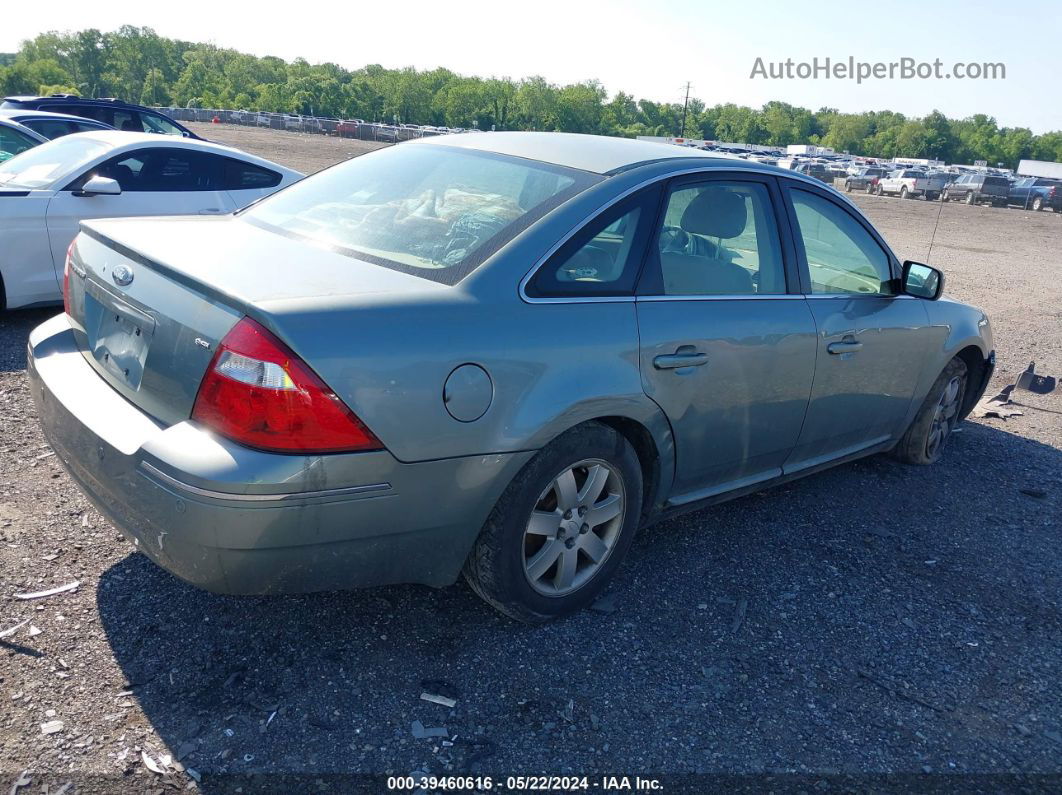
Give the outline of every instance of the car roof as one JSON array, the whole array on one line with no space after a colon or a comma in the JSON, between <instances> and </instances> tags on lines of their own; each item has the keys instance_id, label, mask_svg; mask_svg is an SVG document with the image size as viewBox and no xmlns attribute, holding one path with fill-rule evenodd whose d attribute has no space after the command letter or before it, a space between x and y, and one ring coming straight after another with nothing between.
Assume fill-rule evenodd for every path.
<instances>
[{"instance_id":1,"label":"car roof","mask_svg":"<svg viewBox=\"0 0 1062 795\"><path fill-rule=\"evenodd\" d=\"M98 125L104 128L111 128L106 123L96 120L74 115L49 111L30 109L8 108L0 108L0 118L19 119L52 119L74 121L81 123L85 122Z\"/></svg>"},{"instance_id":2,"label":"car roof","mask_svg":"<svg viewBox=\"0 0 1062 795\"><path fill-rule=\"evenodd\" d=\"M488 134L463 133L406 142L401 145L437 145L469 149L536 160L559 166L602 174L611 174L650 162L674 158L680 159L700 158L733 164L733 160L721 161L707 152L678 145L596 135L552 132L492 132Z\"/></svg>"},{"instance_id":3,"label":"car roof","mask_svg":"<svg viewBox=\"0 0 1062 795\"><path fill-rule=\"evenodd\" d=\"M120 149L147 144L159 147L192 149L207 151L226 156L234 156L246 161L289 174L302 174L295 170L235 148L202 140L167 135L113 130L101 130L77 133L63 138L74 138L89 139L102 142L114 149Z\"/></svg>"},{"instance_id":4,"label":"car roof","mask_svg":"<svg viewBox=\"0 0 1062 795\"><path fill-rule=\"evenodd\" d=\"M2 101L17 103L41 103L45 102L87 104L139 108L143 106L117 99L99 99L67 94L57 94L55 95L16 95L4 97Z\"/></svg>"}]
</instances>

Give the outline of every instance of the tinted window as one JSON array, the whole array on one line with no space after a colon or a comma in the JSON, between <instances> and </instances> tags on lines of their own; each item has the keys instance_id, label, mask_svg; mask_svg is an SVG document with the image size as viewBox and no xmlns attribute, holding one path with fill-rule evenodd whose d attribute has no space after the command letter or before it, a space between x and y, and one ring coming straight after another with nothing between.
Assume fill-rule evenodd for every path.
<instances>
[{"instance_id":1,"label":"tinted window","mask_svg":"<svg viewBox=\"0 0 1062 795\"><path fill-rule=\"evenodd\" d=\"M143 112L139 114L143 130L147 132L171 135L183 136L184 132L170 120L158 114Z\"/></svg>"},{"instance_id":2,"label":"tinted window","mask_svg":"<svg viewBox=\"0 0 1062 795\"><path fill-rule=\"evenodd\" d=\"M532 297L598 296L632 295L644 251L647 222L646 214L651 213L656 203L648 203L644 198L623 202L605 212L567 242L539 270L525 290ZM658 195L658 191L651 191L654 197Z\"/></svg>"},{"instance_id":3,"label":"tinted window","mask_svg":"<svg viewBox=\"0 0 1062 795\"><path fill-rule=\"evenodd\" d=\"M260 189L273 187L279 184L282 178L279 173L250 164L229 159L225 159L224 170L224 188L228 190L253 189Z\"/></svg>"},{"instance_id":4,"label":"tinted window","mask_svg":"<svg viewBox=\"0 0 1062 795\"><path fill-rule=\"evenodd\" d=\"M284 235L325 243L359 259L447 284L455 284L505 243L546 212L602 177L531 160L450 147L412 144L378 150L309 177L255 205L241 217Z\"/></svg>"},{"instance_id":5,"label":"tinted window","mask_svg":"<svg viewBox=\"0 0 1062 795\"><path fill-rule=\"evenodd\" d=\"M822 197L803 190L792 189L790 193L798 222L798 242L802 242L809 269L813 294L863 293L872 294L892 294L891 275L888 256L864 227L845 209Z\"/></svg>"},{"instance_id":6,"label":"tinted window","mask_svg":"<svg viewBox=\"0 0 1062 795\"><path fill-rule=\"evenodd\" d=\"M122 131L137 132L144 132L144 127L141 122L140 115L134 111L117 109L113 111L113 120L111 123L115 128Z\"/></svg>"},{"instance_id":7,"label":"tinted window","mask_svg":"<svg viewBox=\"0 0 1062 795\"><path fill-rule=\"evenodd\" d=\"M778 232L768 189L762 183L712 181L691 185L681 185L670 192L654 252L654 261L659 264L651 276L657 283L648 286L648 291L668 295L735 295L784 293L786 289Z\"/></svg>"},{"instance_id":8,"label":"tinted window","mask_svg":"<svg viewBox=\"0 0 1062 795\"><path fill-rule=\"evenodd\" d=\"M58 119L42 119L30 119L22 121L23 124L46 138L53 139L69 134L90 131L96 131L102 128L90 122L80 122L72 120Z\"/></svg>"},{"instance_id":9,"label":"tinted window","mask_svg":"<svg viewBox=\"0 0 1062 795\"><path fill-rule=\"evenodd\" d=\"M160 192L217 190L219 183L219 158L190 150L164 148L140 149L114 157L83 176L78 182L82 184L93 175L108 177L116 180L124 192Z\"/></svg>"},{"instance_id":10,"label":"tinted window","mask_svg":"<svg viewBox=\"0 0 1062 795\"><path fill-rule=\"evenodd\" d=\"M113 117L110 108L96 106L69 104L57 104L55 105L44 105L40 109L54 112L63 113L97 120L110 125Z\"/></svg>"}]
</instances>

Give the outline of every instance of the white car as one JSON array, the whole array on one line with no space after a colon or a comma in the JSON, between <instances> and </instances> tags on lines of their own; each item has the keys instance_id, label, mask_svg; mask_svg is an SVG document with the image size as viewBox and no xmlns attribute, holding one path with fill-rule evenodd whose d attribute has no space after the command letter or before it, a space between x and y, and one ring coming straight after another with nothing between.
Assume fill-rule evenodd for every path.
<instances>
[{"instance_id":1,"label":"white car","mask_svg":"<svg viewBox=\"0 0 1062 795\"><path fill-rule=\"evenodd\" d=\"M0 163L0 310L62 301L62 276L67 248L77 234L81 220L111 217L167 215L226 215L302 178L301 173L231 148L198 140L118 131L104 131L68 135L36 147Z\"/></svg>"}]
</instances>

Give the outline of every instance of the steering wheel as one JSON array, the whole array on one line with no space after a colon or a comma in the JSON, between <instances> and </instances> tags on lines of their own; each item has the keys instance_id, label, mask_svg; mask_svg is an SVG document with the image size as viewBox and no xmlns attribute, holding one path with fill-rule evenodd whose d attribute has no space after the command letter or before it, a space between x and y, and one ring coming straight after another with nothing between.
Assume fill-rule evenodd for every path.
<instances>
[{"instance_id":1,"label":"steering wheel","mask_svg":"<svg viewBox=\"0 0 1062 795\"><path fill-rule=\"evenodd\" d=\"M663 226L659 239L659 248L661 253L680 253L684 254L689 253L689 249L692 241L690 235L679 227L669 226Z\"/></svg>"}]
</instances>

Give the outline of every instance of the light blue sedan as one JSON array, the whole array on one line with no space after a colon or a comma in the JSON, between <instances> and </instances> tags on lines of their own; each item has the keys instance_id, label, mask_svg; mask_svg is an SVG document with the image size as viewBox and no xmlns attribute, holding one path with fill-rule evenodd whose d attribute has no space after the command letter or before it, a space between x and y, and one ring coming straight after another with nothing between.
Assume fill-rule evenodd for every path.
<instances>
[{"instance_id":1,"label":"light blue sedan","mask_svg":"<svg viewBox=\"0 0 1062 795\"><path fill-rule=\"evenodd\" d=\"M477 593L511 617L540 622L586 606L614 575L640 526L867 455L889 451L910 464L931 464L985 388L995 363L989 322L981 311L940 297L944 276L926 265L900 262L855 205L819 181L787 171L661 144L568 134L496 133L447 136L400 144L328 169L230 217L85 221L66 262L66 312L35 329L30 340L30 376L46 436L75 480L140 550L177 576L210 590L235 593L302 591L407 582L446 586L463 573Z\"/></svg>"}]
</instances>

